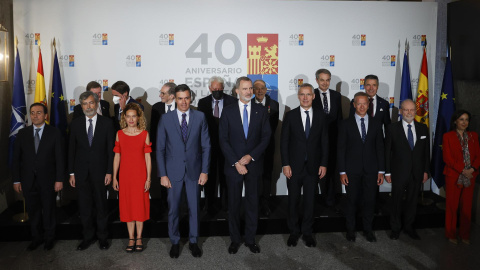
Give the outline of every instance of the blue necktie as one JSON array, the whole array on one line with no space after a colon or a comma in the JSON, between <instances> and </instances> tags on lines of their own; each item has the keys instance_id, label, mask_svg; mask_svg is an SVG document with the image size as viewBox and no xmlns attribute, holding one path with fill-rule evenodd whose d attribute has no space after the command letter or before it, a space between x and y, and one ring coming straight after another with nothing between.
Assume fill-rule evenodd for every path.
<instances>
[{"instance_id":1,"label":"blue necktie","mask_svg":"<svg viewBox=\"0 0 480 270\"><path fill-rule=\"evenodd\" d=\"M310 130L310 120L309 111L305 111L306 115L305 131L306 138L308 139Z\"/></svg>"},{"instance_id":2,"label":"blue necktie","mask_svg":"<svg viewBox=\"0 0 480 270\"><path fill-rule=\"evenodd\" d=\"M323 107L325 114L329 114L328 102L327 98L326 93L322 93L323 97Z\"/></svg>"},{"instance_id":3,"label":"blue necktie","mask_svg":"<svg viewBox=\"0 0 480 270\"><path fill-rule=\"evenodd\" d=\"M364 118L361 118L361 125L362 137L362 141L365 142L366 138L366 129L365 125Z\"/></svg>"},{"instance_id":4,"label":"blue necktie","mask_svg":"<svg viewBox=\"0 0 480 270\"><path fill-rule=\"evenodd\" d=\"M413 125L409 124L407 125L408 127L408 142L410 146L411 150L413 150L414 146L414 142L413 133L411 127Z\"/></svg>"},{"instance_id":5,"label":"blue necktie","mask_svg":"<svg viewBox=\"0 0 480 270\"><path fill-rule=\"evenodd\" d=\"M92 119L88 119L89 123L88 132L87 134L90 147L92 145L93 137L93 128Z\"/></svg>"},{"instance_id":6,"label":"blue necktie","mask_svg":"<svg viewBox=\"0 0 480 270\"><path fill-rule=\"evenodd\" d=\"M243 120L243 126L245 138L247 139L248 133L248 115L247 106L249 105L244 105Z\"/></svg>"},{"instance_id":7,"label":"blue necktie","mask_svg":"<svg viewBox=\"0 0 480 270\"><path fill-rule=\"evenodd\" d=\"M188 128L186 118L186 113L183 113L182 116L182 122L181 127L182 135L184 143L186 143L187 139L187 132Z\"/></svg>"},{"instance_id":8,"label":"blue necktie","mask_svg":"<svg viewBox=\"0 0 480 270\"><path fill-rule=\"evenodd\" d=\"M170 104L171 105L167 105L168 109L167 112L170 112L171 110L172 105Z\"/></svg>"}]
</instances>

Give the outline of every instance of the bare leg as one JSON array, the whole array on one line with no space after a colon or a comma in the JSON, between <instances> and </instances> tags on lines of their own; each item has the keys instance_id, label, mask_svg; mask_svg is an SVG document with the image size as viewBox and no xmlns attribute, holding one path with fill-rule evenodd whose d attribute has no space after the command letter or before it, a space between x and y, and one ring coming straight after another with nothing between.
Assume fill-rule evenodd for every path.
<instances>
[{"instance_id":1,"label":"bare leg","mask_svg":"<svg viewBox=\"0 0 480 270\"><path fill-rule=\"evenodd\" d=\"M136 224L137 237L136 242L136 251L143 251L142 230L143 232L143 222L137 221L135 222Z\"/></svg>"},{"instance_id":2,"label":"bare leg","mask_svg":"<svg viewBox=\"0 0 480 270\"><path fill-rule=\"evenodd\" d=\"M127 222L127 226L129 237L128 245L127 246L126 251L129 252L133 252L133 251L135 244L135 235L134 237L135 229L135 221L130 221L132 222Z\"/></svg>"}]
</instances>

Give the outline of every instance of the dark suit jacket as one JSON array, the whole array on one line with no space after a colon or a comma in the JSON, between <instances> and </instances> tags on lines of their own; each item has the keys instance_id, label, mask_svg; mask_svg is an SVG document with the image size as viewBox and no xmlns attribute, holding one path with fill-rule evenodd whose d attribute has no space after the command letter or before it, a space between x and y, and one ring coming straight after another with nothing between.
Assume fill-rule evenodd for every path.
<instances>
[{"instance_id":1,"label":"dark suit jacket","mask_svg":"<svg viewBox=\"0 0 480 270\"><path fill-rule=\"evenodd\" d=\"M119 112L120 106L119 104L115 104L114 107L114 117L113 121L114 123L115 131L117 131L121 129L120 124L120 116ZM130 96L130 100L126 103L128 104L131 103L135 103L139 105L140 106L142 110L144 110L144 106L137 101L131 97Z\"/></svg>"},{"instance_id":2,"label":"dark suit jacket","mask_svg":"<svg viewBox=\"0 0 480 270\"><path fill-rule=\"evenodd\" d=\"M265 109L266 107L269 115L269 121L271 129L271 135L270 144L274 144L275 132L278 125L279 115L279 104L276 100L271 99L269 95L265 95ZM255 103L255 98L252 98L252 102Z\"/></svg>"},{"instance_id":3,"label":"dark suit jacket","mask_svg":"<svg viewBox=\"0 0 480 270\"><path fill-rule=\"evenodd\" d=\"M114 154L113 150L115 138L115 131L111 120L103 116L97 115L97 120L94 133L94 137L92 142L92 146L89 145L87 133L86 118L78 118L73 120L70 127L70 132L68 158L68 173L74 173L76 181L85 181L89 173L94 180L100 179L104 179L106 174L112 174L113 170L113 160Z\"/></svg>"},{"instance_id":4,"label":"dark suit jacket","mask_svg":"<svg viewBox=\"0 0 480 270\"><path fill-rule=\"evenodd\" d=\"M393 180L398 179L409 179L413 172L414 181L423 181L423 173L429 173L430 157L430 145L429 134L427 126L423 124L414 121L416 136L416 142L413 151L411 149L402 124L404 121L399 121L388 126L386 132L385 148L386 174L391 173Z\"/></svg>"},{"instance_id":5,"label":"dark suit jacket","mask_svg":"<svg viewBox=\"0 0 480 270\"><path fill-rule=\"evenodd\" d=\"M252 160L247 166L248 173L260 176L263 170L263 158L264 152L269 143L271 134L270 126L268 122L268 114L267 109L260 105L250 102L251 106L250 118L247 139L245 139L243 127L238 102L223 108L222 114L220 119L219 132L220 147L225 157L225 169L224 171L226 175L238 175L237 169L233 165L245 155L249 154L255 161Z\"/></svg>"},{"instance_id":6,"label":"dark suit jacket","mask_svg":"<svg viewBox=\"0 0 480 270\"><path fill-rule=\"evenodd\" d=\"M100 105L102 113L102 116L109 118L110 118L110 103L104 100L100 100ZM79 104L74 107L73 118L74 119L80 117L85 116L82 109L81 104Z\"/></svg>"},{"instance_id":7,"label":"dark suit jacket","mask_svg":"<svg viewBox=\"0 0 480 270\"><path fill-rule=\"evenodd\" d=\"M158 136L157 153L158 177L168 176L171 181L182 181L184 177L192 181L198 181L199 177L201 173L208 173L210 164L210 142L207 122L203 113L190 109L187 133L187 142L184 143L178 117L177 110L175 110L162 116L157 132Z\"/></svg>"},{"instance_id":8,"label":"dark suit jacket","mask_svg":"<svg viewBox=\"0 0 480 270\"><path fill-rule=\"evenodd\" d=\"M354 117L352 117L341 122L338 133L337 152L337 164L339 172L346 172L348 176L350 174L361 175L365 173L372 174L377 173L380 171L385 171L384 147L383 132L380 122L373 118L369 117L366 139L365 143L362 142L361 135Z\"/></svg>"},{"instance_id":9,"label":"dark suit jacket","mask_svg":"<svg viewBox=\"0 0 480 270\"><path fill-rule=\"evenodd\" d=\"M382 98L377 95L376 96L377 102L375 111L374 118L380 122L381 122L386 131L386 127L391 123L390 111L390 107L389 102ZM350 117L354 117L353 116L355 112L355 108L353 106L353 99L350 104Z\"/></svg>"},{"instance_id":10,"label":"dark suit jacket","mask_svg":"<svg viewBox=\"0 0 480 270\"><path fill-rule=\"evenodd\" d=\"M214 117L212 107L212 96L211 94L199 100L197 109L205 114L207 120L210 137L212 149L212 151L221 151L219 148L219 129L218 131L219 124L219 120ZM223 110L226 107L232 104L236 104L238 100L231 96L224 94L223 97ZM223 111L222 109L222 115Z\"/></svg>"},{"instance_id":11,"label":"dark suit jacket","mask_svg":"<svg viewBox=\"0 0 480 270\"><path fill-rule=\"evenodd\" d=\"M456 133L456 131L451 131L443 134L443 159L445 163L443 174L447 176L458 178L458 177L465 167L461 145ZM468 145L470 155L471 165L475 170L473 174L473 179L476 179L479 173L480 161L480 153L479 138L477 133L468 131L469 138Z\"/></svg>"},{"instance_id":12,"label":"dark suit jacket","mask_svg":"<svg viewBox=\"0 0 480 270\"><path fill-rule=\"evenodd\" d=\"M301 117L302 110L298 107L286 113L283 124L281 134L281 142L280 146L282 162L282 166L290 166L294 174L300 174L306 165L307 172L311 175L318 175L319 166L328 166L328 127L326 117L322 110L315 108L313 110L312 123L308 139L306 137ZM307 161L305 164L305 157L307 157Z\"/></svg>"},{"instance_id":13,"label":"dark suit jacket","mask_svg":"<svg viewBox=\"0 0 480 270\"><path fill-rule=\"evenodd\" d=\"M20 130L17 136L14 147L12 177L13 182L20 182L22 185L22 189L29 190L32 186L35 179L39 185L44 186L50 185L53 193L54 182L62 182L66 179L65 168L65 157L64 140L60 130L45 123L45 125L37 152L35 154L34 137L34 126L29 126Z\"/></svg>"},{"instance_id":14,"label":"dark suit jacket","mask_svg":"<svg viewBox=\"0 0 480 270\"><path fill-rule=\"evenodd\" d=\"M330 97L330 104L329 113L327 116L327 120L329 124L329 128L330 132L336 132L338 123L343 119L342 113L341 98L341 94L335 91L336 90L329 89ZM317 87L314 91L315 97L313 101L313 107L323 110L323 105L322 100L320 96L320 91Z\"/></svg>"},{"instance_id":15,"label":"dark suit jacket","mask_svg":"<svg viewBox=\"0 0 480 270\"><path fill-rule=\"evenodd\" d=\"M152 144L152 150L156 151L156 147L157 131L159 122L163 114L165 114L165 103L161 102L156 102L152 107L151 115L150 130L150 137ZM176 104L174 101L171 109L172 111L176 109Z\"/></svg>"}]
</instances>

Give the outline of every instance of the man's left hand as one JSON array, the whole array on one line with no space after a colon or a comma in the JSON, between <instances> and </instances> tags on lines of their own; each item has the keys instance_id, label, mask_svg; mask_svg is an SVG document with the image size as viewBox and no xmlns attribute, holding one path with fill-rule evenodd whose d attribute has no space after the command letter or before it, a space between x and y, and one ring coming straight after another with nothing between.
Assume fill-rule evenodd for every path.
<instances>
[{"instance_id":1,"label":"man's left hand","mask_svg":"<svg viewBox=\"0 0 480 270\"><path fill-rule=\"evenodd\" d=\"M105 179L105 186L109 185L112 180L112 174L106 174Z\"/></svg>"},{"instance_id":2,"label":"man's left hand","mask_svg":"<svg viewBox=\"0 0 480 270\"><path fill-rule=\"evenodd\" d=\"M321 166L320 165L318 173L319 177L319 179L321 179L325 177L327 171L327 167Z\"/></svg>"},{"instance_id":3,"label":"man's left hand","mask_svg":"<svg viewBox=\"0 0 480 270\"><path fill-rule=\"evenodd\" d=\"M199 177L198 184L203 186L208 180L208 175L205 173L201 173Z\"/></svg>"},{"instance_id":4,"label":"man's left hand","mask_svg":"<svg viewBox=\"0 0 480 270\"><path fill-rule=\"evenodd\" d=\"M378 173L377 181L377 185L379 185L379 186L383 184L384 179L384 175L382 173Z\"/></svg>"},{"instance_id":5,"label":"man's left hand","mask_svg":"<svg viewBox=\"0 0 480 270\"><path fill-rule=\"evenodd\" d=\"M63 182L55 182L54 188L55 192L58 192L62 190L63 188Z\"/></svg>"},{"instance_id":6,"label":"man's left hand","mask_svg":"<svg viewBox=\"0 0 480 270\"><path fill-rule=\"evenodd\" d=\"M428 175L429 174L425 172L424 175L423 179L423 183L424 183L429 179Z\"/></svg>"},{"instance_id":7,"label":"man's left hand","mask_svg":"<svg viewBox=\"0 0 480 270\"><path fill-rule=\"evenodd\" d=\"M251 162L252 158L251 156L247 154L248 155L243 156L238 162L242 165L245 166L249 164Z\"/></svg>"}]
</instances>

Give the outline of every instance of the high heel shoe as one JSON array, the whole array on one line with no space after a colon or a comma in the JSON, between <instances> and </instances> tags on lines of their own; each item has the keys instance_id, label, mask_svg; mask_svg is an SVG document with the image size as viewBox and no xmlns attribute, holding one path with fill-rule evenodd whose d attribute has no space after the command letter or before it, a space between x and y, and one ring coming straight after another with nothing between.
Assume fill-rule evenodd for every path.
<instances>
[{"instance_id":1,"label":"high heel shoe","mask_svg":"<svg viewBox=\"0 0 480 270\"><path fill-rule=\"evenodd\" d=\"M139 244L136 244L135 249L136 252L141 252L145 249L143 247L143 243L142 238L137 238L136 241L140 240L141 242L142 240L142 244L138 245Z\"/></svg>"},{"instance_id":2,"label":"high heel shoe","mask_svg":"<svg viewBox=\"0 0 480 270\"><path fill-rule=\"evenodd\" d=\"M135 242L136 244L135 240L137 239L129 239L129 244L130 242L130 241L134 241L134 244L132 245L127 245L126 249L124 250L128 253L133 253L135 250L135 245L136 247Z\"/></svg>"}]
</instances>

